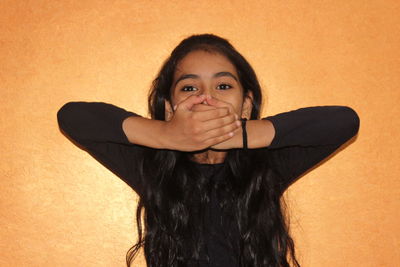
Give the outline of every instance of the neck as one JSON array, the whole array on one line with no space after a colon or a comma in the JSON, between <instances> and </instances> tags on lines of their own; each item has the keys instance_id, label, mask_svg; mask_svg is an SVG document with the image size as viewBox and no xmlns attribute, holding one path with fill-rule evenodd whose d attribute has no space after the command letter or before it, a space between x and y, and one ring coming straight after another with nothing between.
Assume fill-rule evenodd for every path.
<instances>
[{"instance_id":1,"label":"neck","mask_svg":"<svg viewBox=\"0 0 400 267\"><path fill-rule=\"evenodd\" d=\"M223 151L219 151L207 150L207 151L195 154L193 156L194 161L199 163L208 164L212 164L223 163L226 156L227 152Z\"/></svg>"}]
</instances>

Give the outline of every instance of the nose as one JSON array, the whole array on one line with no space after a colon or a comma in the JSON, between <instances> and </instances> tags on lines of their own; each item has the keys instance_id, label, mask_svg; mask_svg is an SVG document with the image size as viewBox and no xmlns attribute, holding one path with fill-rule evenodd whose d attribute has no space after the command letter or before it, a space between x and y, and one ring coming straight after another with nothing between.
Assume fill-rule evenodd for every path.
<instances>
[{"instance_id":1,"label":"nose","mask_svg":"<svg viewBox=\"0 0 400 267\"><path fill-rule=\"evenodd\" d=\"M211 96L213 99L215 96L215 90L213 90L212 86L209 84L204 84L201 89L200 91L199 89L199 94L202 95L200 94Z\"/></svg>"}]
</instances>

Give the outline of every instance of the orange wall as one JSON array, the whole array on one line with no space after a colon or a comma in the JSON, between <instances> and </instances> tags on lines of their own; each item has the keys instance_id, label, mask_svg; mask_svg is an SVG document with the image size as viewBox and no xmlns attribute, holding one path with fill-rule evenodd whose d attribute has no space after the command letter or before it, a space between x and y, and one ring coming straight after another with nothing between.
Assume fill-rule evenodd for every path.
<instances>
[{"instance_id":1,"label":"orange wall","mask_svg":"<svg viewBox=\"0 0 400 267\"><path fill-rule=\"evenodd\" d=\"M267 96L263 115L271 114L314 105L345 105L353 107L362 119L358 138L345 149L311 172L304 176L287 191L292 217L292 227L300 262L306 267L367 266L394 266L400 262L399 227L400 184L399 149L400 57L399 48L400 2L396 0L282 1L227 1L141 1L118 0L114 1L4 1L0 3L0 142L2 158L0 162L0 266L124 266L126 252L136 240L134 218L136 196L128 186L84 152L78 149L59 132L56 121L56 112L66 101L77 100L109 102L146 116L147 89L166 56L181 39L193 33L211 32L228 38L252 63L262 83Z\"/></svg>"}]
</instances>

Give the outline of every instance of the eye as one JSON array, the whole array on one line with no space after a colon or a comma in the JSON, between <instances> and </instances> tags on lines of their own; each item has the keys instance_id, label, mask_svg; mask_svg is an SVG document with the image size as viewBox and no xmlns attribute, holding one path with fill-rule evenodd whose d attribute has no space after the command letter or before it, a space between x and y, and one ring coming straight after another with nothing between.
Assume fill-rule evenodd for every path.
<instances>
[{"instance_id":1,"label":"eye","mask_svg":"<svg viewBox=\"0 0 400 267\"><path fill-rule=\"evenodd\" d=\"M221 90L226 90L232 88L232 86L228 84L219 84L217 88Z\"/></svg>"},{"instance_id":2,"label":"eye","mask_svg":"<svg viewBox=\"0 0 400 267\"><path fill-rule=\"evenodd\" d=\"M192 91L196 91L198 89L196 87L192 86L186 86L182 87L181 91L190 91L188 92Z\"/></svg>"}]
</instances>

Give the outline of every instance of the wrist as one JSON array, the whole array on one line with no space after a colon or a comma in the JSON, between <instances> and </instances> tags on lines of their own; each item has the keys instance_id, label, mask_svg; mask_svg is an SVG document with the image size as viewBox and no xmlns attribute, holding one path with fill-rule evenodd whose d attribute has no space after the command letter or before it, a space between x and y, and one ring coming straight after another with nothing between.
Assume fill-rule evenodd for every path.
<instances>
[{"instance_id":1,"label":"wrist","mask_svg":"<svg viewBox=\"0 0 400 267\"><path fill-rule=\"evenodd\" d=\"M242 129L243 128L239 127L237 129L233 131L234 135L230 138L222 142L212 146L210 147L217 150L238 149L239 149L243 147L242 144L243 139L242 138Z\"/></svg>"},{"instance_id":2,"label":"wrist","mask_svg":"<svg viewBox=\"0 0 400 267\"><path fill-rule=\"evenodd\" d=\"M174 149L173 145L171 141L172 139L173 141L173 135L171 132L170 122L168 121L158 121L157 119L157 131L155 131L155 138L158 145L158 148L163 149Z\"/></svg>"}]
</instances>

